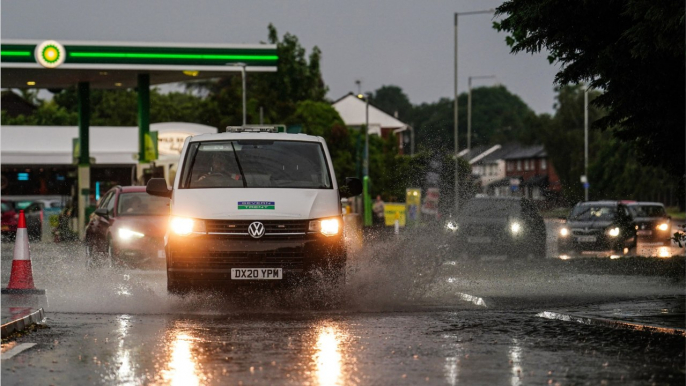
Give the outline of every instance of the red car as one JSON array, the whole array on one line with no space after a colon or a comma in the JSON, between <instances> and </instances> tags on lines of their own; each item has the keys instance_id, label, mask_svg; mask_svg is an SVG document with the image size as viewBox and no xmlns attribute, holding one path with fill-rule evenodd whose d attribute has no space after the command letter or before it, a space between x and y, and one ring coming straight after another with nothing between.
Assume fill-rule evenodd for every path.
<instances>
[{"instance_id":1,"label":"red car","mask_svg":"<svg viewBox=\"0 0 686 386\"><path fill-rule=\"evenodd\" d=\"M87 256L87 267L91 268L103 264L107 266L122 265L139 267L146 266L163 267L166 262L163 239L166 232L170 208L168 198L147 195L145 186L117 186L108 191L100 200L95 211L90 217L86 230L86 236L85 240Z\"/></svg>"},{"instance_id":2,"label":"red car","mask_svg":"<svg viewBox=\"0 0 686 386\"><path fill-rule=\"evenodd\" d=\"M12 202L3 200L1 202L1 233L3 239L8 238L13 238L16 234L17 227L18 221L18 213L15 208Z\"/></svg>"}]
</instances>

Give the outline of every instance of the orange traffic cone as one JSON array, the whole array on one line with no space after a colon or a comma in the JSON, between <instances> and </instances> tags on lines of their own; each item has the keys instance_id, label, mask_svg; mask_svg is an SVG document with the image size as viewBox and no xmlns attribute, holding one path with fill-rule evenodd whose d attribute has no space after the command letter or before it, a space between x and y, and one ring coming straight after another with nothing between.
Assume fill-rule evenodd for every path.
<instances>
[{"instance_id":1,"label":"orange traffic cone","mask_svg":"<svg viewBox=\"0 0 686 386\"><path fill-rule=\"evenodd\" d=\"M2 289L3 294L13 293L18 294L44 294L45 290L35 289L33 280L27 229L24 211L20 209L19 219L16 234L13 258L12 267L9 283L7 287Z\"/></svg>"}]
</instances>

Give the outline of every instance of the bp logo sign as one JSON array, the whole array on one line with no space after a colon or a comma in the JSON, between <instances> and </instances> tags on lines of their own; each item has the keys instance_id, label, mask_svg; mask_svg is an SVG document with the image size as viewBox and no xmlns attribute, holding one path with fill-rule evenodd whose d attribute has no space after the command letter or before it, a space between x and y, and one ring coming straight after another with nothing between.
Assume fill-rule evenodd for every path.
<instances>
[{"instance_id":1,"label":"bp logo sign","mask_svg":"<svg viewBox=\"0 0 686 386\"><path fill-rule=\"evenodd\" d=\"M56 68L64 62L66 55L64 47L60 43L50 40L42 43L37 46L34 54L37 62L47 68Z\"/></svg>"}]
</instances>

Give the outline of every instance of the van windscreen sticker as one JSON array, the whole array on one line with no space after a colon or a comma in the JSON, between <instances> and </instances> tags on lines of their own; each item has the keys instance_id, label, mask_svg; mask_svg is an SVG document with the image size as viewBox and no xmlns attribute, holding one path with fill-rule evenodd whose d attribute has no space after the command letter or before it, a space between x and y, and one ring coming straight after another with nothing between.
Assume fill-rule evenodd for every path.
<instances>
[{"instance_id":1,"label":"van windscreen sticker","mask_svg":"<svg viewBox=\"0 0 686 386\"><path fill-rule=\"evenodd\" d=\"M267 201L243 201L238 203L238 210L247 209L258 209L275 210L275 202Z\"/></svg>"}]
</instances>

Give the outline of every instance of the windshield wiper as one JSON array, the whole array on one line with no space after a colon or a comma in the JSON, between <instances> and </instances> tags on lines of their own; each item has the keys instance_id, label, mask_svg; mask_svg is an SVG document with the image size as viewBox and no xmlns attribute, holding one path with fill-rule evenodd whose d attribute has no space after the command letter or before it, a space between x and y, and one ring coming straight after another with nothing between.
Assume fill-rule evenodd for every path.
<instances>
[{"instance_id":1,"label":"windshield wiper","mask_svg":"<svg viewBox=\"0 0 686 386\"><path fill-rule=\"evenodd\" d=\"M581 218L582 215L584 215L594 208L588 208L575 215L575 216L570 218L570 220L574 221L575 220L579 221L583 221ZM592 219L591 221L593 221Z\"/></svg>"},{"instance_id":2,"label":"windshield wiper","mask_svg":"<svg viewBox=\"0 0 686 386\"><path fill-rule=\"evenodd\" d=\"M247 188L247 181L245 177L244 173L235 148L233 142L230 142L232 147L235 159L243 182L243 187L246 188Z\"/></svg>"}]
</instances>

